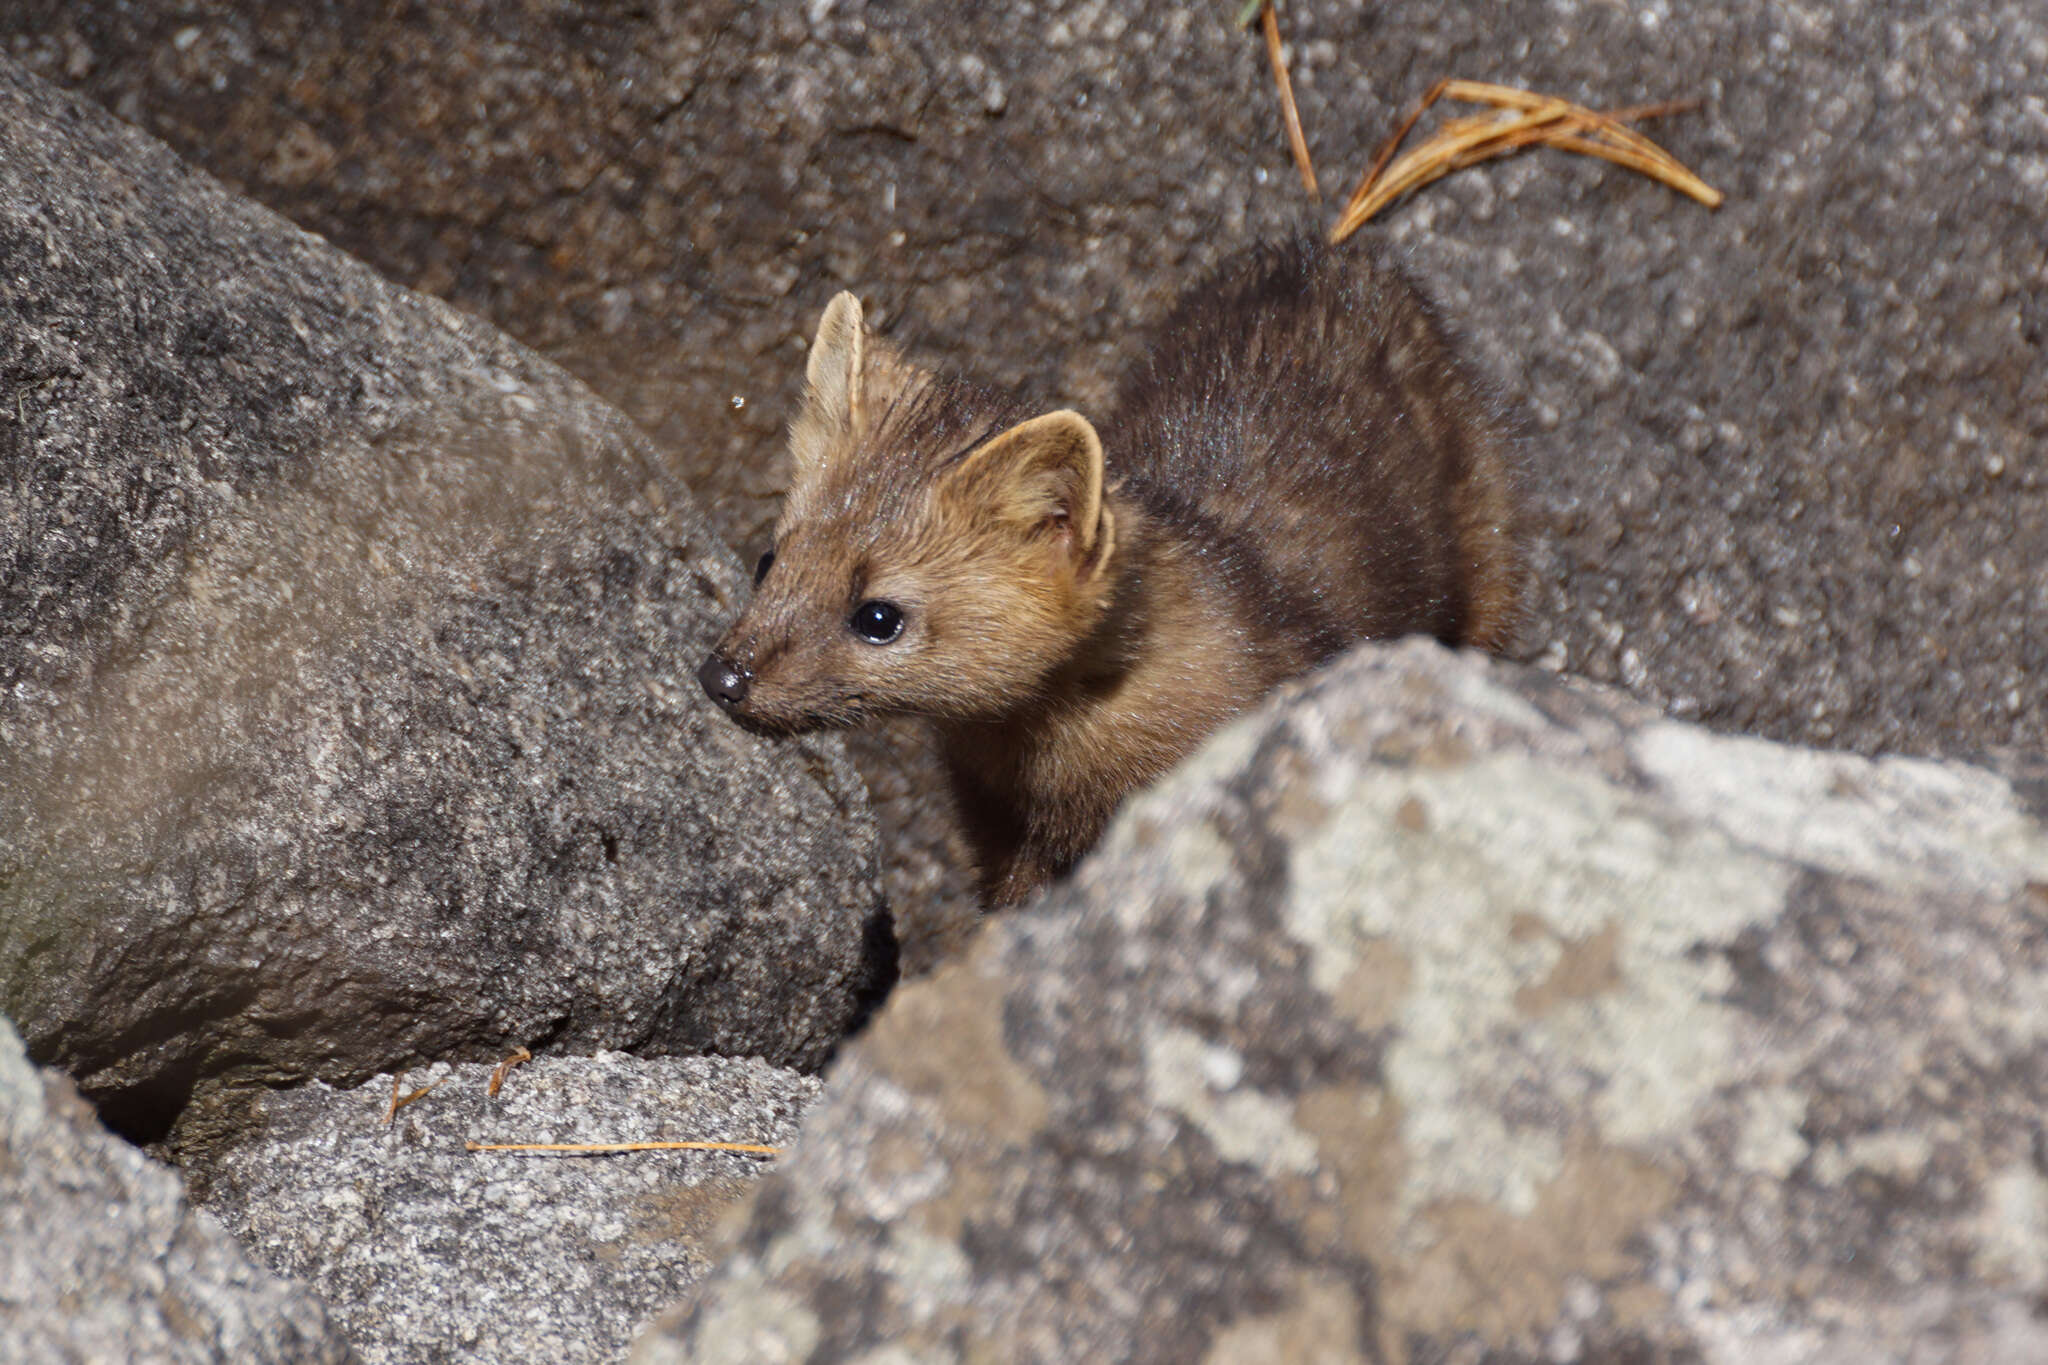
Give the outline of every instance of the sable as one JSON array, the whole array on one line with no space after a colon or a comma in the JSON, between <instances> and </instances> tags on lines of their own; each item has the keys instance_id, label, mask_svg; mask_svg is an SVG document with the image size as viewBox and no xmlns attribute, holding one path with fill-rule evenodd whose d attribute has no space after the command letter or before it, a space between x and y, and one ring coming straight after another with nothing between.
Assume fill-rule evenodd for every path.
<instances>
[{"instance_id":1,"label":"sable","mask_svg":"<svg viewBox=\"0 0 2048 1365\"><path fill-rule=\"evenodd\" d=\"M1070 409L1034 414L1012 395L913 364L865 328L857 299L842 293L826 309L809 357L805 405L790 428L795 476L753 600L698 673L706 692L738 722L769 734L849 726L892 713L925 716L934 726L989 903L1011 904L1065 871L1093 844L1124 797L1154 780L1265 691L1361 640L1423 633L1448 643L1501 650L1513 636L1523 580L1514 471L1492 401L1458 360L1444 324L1391 264L1297 241L1235 256L1161 322L1100 427Z\"/></svg>"}]
</instances>

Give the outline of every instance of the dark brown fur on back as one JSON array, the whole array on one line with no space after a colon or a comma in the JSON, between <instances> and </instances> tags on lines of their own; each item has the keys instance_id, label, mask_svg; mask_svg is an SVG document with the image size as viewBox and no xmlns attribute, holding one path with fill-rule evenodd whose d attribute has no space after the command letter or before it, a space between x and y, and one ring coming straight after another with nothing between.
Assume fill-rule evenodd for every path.
<instances>
[{"instance_id":1,"label":"dark brown fur on back","mask_svg":"<svg viewBox=\"0 0 2048 1365\"><path fill-rule=\"evenodd\" d=\"M1338 648L1364 638L1425 632L1447 643L1503 647L1511 633L1520 572L1512 518L1512 477L1490 398L1459 363L1437 315L1401 274L1385 262L1348 261L1309 241L1259 248L1229 262L1155 328L1147 354L1126 378L1103 439L1128 493L1179 534L1210 547L1227 574L1254 585L1244 602L1283 613L1270 629L1315 633Z\"/></svg>"},{"instance_id":2,"label":"dark brown fur on back","mask_svg":"<svg viewBox=\"0 0 2048 1365\"><path fill-rule=\"evenodd\" d=\"M813 347L806 407L791 429L796 475L778 530L773 570L703 670L706 689L741 722L779 733L905 713L932 719L990 902L1011 903L1062 872L1092 845L1124 796L1153 780L1271 687L1362 639L1424 632L1448 643L1500 648L1510 640L1521 582L1512 472L1490 401L1457 361L1441 322L1393 267L1297 242L1234 257L1160 324L1099 429L1071 411L1033 417L1007 396L917 368L865 331L851 295L834 300ZM875 640L858 623L881 607L897 633Z\"/></svg>"}]
</instances>

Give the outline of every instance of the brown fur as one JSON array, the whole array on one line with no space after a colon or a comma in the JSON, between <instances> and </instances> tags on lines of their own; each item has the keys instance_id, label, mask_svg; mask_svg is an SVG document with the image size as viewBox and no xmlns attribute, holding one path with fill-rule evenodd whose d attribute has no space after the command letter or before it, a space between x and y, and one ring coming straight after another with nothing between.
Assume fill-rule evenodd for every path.
<instances>
[{"instance_id":1,"label":"brown fur","mask_svg":"<svg viewBox=\"0 0 2048 1365\"><path fill-rule=\"evenodd\" d=\"M1460 366L1435 315L1394 269L1301 244L1251 251L1229 262L1164 321L1100 431L1068 410L1031 416L1007 395L913 366L862 327L858 303L843 293L827 309L810 356L806 406L791 427L795 477L777 532L774 562L754 600L705 665L706 687L742 722L773 733L852 724L883 714L919 714L934 722L989 902L1013 903L1065 870L1093 844L1116 808L1278 682L1313 667L1360 639L1417 633L1498 650L1511 641L1522 582L1512 470L1485 394ZM878 645L854 633L852 613L871 600L900 608L902 635Z\"/></svg>"}]
</instances>

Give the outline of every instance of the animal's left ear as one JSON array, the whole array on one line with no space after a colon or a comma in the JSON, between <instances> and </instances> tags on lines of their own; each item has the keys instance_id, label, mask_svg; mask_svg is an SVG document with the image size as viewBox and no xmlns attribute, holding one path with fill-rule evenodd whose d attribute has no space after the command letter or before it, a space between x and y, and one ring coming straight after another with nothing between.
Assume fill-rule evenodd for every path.
<instances>
[{"instance_id":1,"label":"animal's left ear","mask_svg":"<svg viewBox=\"0 0 2048 1365\"><path fill-rule=\"evenodd\" d=\"M1062 537L1075 565L1091 576L1106 563L1113 544L1113 524L1102 497L1104 466L1103 448L1095 428L1077 412L1062 409L1025 421L988 440L947 473L944 486L947 495L967 499L982 515L990 515L1028 535Z\"/></svg>"}]
</instances>

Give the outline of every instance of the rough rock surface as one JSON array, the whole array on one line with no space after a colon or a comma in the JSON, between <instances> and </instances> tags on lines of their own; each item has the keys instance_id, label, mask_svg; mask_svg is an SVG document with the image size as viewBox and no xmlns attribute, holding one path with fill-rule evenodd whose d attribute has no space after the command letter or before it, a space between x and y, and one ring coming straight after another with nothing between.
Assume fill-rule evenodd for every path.
<instances>
[{"instance_id":1,"label":"rough rock surface","mask_svg":"<svg viewBox=\"0 0 2048 1365\"><path fill-rule=\"evenodd\" d=\"M902 989L838 1063L794 1157L760 1188L738 1250L675 1318L636 1347L641 1362L851 1360L888 1343L894 1360L1535 1362L2028 1361L2048 1358L2048 1047L2048 834L2040 794L1963 764L1829 754L1707 734L1599 689L1416 644L1363 651L1247 719L1126 813L1071 885L991 927L964 959Z\"/></svg>"},{"instance_id":2,"label":"rough rock surface","mask_svg":"<svg viewBox=\"0 0 2048 1365\"><path fill-rule=\"evenodd\" d=\"M1548 152L1451 176L1373 228L1407 249L1528 419L1542 535L1529 652L1711 724L1801 742L1935 754L2032 741L2048 727L2048 579L2048 162L2048 10L2035 0L1913 0L1883 5L1504 3L1310 3L1285 7L1297 92L1325 188L1340 195L1408 104L1444 75L1509 81L1611 107L1696 94L1707 106L1650 130L1731 197L1713 214L1619 168ZM411 285L448 297L561 361L671 445L735 544L757 553L782 477L780 441L816 312L835 289L857 287L887 324L975 367L1085 407L1100 404L1137 321L1155 316L1203 261L1304 215L1259 42L1231 26L1230 0L1161 7L1111 0L959 5L943 0L669 0L631 8L565 1L397 6L366 0L291 7L250 0L19 0L0 15L0 38L51 78L78 85L223 177ZM943 820L909 798L882 817L923 837L892 857L913 941L933 887L945 899Z\"/></svg>"},{"instance_id":3,"label":"rough rock surface","mask_svg":"<svg viewBox=\"0 0 2048 1365\"><path fill-rule=\"evenodd\" d=\"M12 1026L0 1017L0 1359L12 1362L98 1361L339 1363L354 1358L321 1306L303 1287L282 1282L256 1264L211 1217L192 1208L176 1176L105 1130L65 1077L31 1065Z\"/></svg>"},{"instance_id":4,"label":"rough rock surface","mask_svg":"<svg viewBox=\"0 0 2048 1365\"><path fill-rule=\"evenodd\" d=\"M717 1058L641 1059L611 1052L591 1058L541 1058L509 1070L496 1097L487 1093L492 1067L438 1065L402 1077L402 1094L435 1087L385 1121L394 1091L387 1076L341 1092L324 1085L230 1097L243 1108L231 1117L202 1101L176 1135L198 1197L265 1263L313 1288L366 1362L606 1362L618 1360L638 1329L708 1269L716 1223L769 1165L764 1156L682 1151L575 1156L469 1152L464 1142L726 1141L779 1146L789 1142L818 1081L756 1061ZM234 1133L224 1148L202 1141L201 1131Z\"/></svg>"},{"instance_id":5,"label":"rough rock surface","mask_svg":"<svg viewBox=\"0 0 2048 1365\"><path fill-rule=\"evenodd\" d=\"M771 747L716 717L690 676L745 580L645 439L568 375L437 301L411 294L212 182L107 113L0 60L0 1006L16 1018L34 1056L68 1070L125 1132L157 1131L202 1080L354 1079L420 1058L493 1057L517 1043L751 1054L806 1067L820 1062L889 976L893 951L875 877L874 835L857 779L831 741Z\"/></svg>"}]
</instances>

